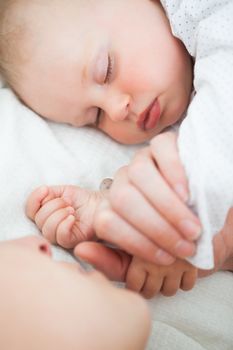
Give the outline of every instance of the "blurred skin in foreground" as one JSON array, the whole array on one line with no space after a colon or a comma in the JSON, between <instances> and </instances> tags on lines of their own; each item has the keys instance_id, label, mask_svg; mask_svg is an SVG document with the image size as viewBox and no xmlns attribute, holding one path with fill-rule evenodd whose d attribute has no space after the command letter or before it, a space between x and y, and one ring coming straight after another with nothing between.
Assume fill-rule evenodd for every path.
<instances>
[{"instance_id":1,"label":"blurred skin in foreground","mask_svg":"<svg viewBox=\"0 0 233 350\"><path fill-rule=\"evenodd\" d=\"M140 350L144 349L149 333L150 324L148 310L142 298L132 292L114 287L102 274L97 272L85 273L78 264L55 262L51 259L50 245L45 239L36 237L28 237L17 240L2 242L0 246L1 304L0 322L1 329L5 331L0 333L1 348L8 349L39 350L95 349L111 349Z\"/></svg>"}]
</instances>

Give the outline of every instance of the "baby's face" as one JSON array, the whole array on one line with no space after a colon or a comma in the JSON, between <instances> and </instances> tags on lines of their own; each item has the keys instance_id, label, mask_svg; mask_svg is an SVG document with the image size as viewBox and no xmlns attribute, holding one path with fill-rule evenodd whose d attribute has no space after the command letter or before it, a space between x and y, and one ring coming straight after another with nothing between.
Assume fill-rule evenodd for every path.
<instances>
[{"instance_id":1,"label":"baby's face","mask_svg":"<svg viewBox=\"0 0 233 350\"><path fill-rule=\"evenodd\" d=\"M149 0L92 0L86 1L80 0L65 2L58 0L57 7L46 4L40 7L31 5L31 10L36 16L29 25L32 39L28 46L31 59L21 68L22 75L16 91L23 101L36 112L46 118L59 122L64 122L78 127L89 125L96 127L118 141L126 144L139 143L149 139L168 126L174 124L182 115L188 105L192 83L192 70L191 61L182 44L172 36L169 24L159 2L153 2Z\"/></svg>"}]
</instances>

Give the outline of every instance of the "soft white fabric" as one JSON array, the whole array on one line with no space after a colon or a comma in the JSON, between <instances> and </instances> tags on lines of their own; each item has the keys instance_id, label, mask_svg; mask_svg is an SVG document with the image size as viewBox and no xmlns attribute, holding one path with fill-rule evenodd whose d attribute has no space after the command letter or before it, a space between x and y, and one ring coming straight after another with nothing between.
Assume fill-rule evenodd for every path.
<instances>
[{"instance_id":1,"label":"soft white fabric","mask_svg":"<svg viewBox=\"0 0 233 350\"><path fill-rule=\"evenodd\" d=\"M233 318L233 304L232 300L233 290L233 280L232 273L228 272L219 272L214 275L200 280L192 291L188 292L189 293L180 291L176 296L167 298L168 297L159 296L150 301L149 303L152 314L153 324L153 330L148 345L147 350L201 350L205 349L214 350L233 350L233 344L232 326Z\"/></svg>"},{"instance_id":2,"label":"soft white fabric","mask_svg":"<svg viewBox=\"0 0 233 350\"><path fill-rule=\"evenodd\" d=\"M194 79L194 86L196 94L191 103L186 117L180 127L178 144L181 158L185 167L189 181L191 193L191 203L197 211L203 226L203 233L199 243L196 256L190 260L194 265L207 269L213 267L212 236L222 228L228 209L233 203L233 0L214 0L162 0L161 2L166 11L171 24L173 34L182 40L191 55L195 58Z\"/></svg>"}]
</instances>

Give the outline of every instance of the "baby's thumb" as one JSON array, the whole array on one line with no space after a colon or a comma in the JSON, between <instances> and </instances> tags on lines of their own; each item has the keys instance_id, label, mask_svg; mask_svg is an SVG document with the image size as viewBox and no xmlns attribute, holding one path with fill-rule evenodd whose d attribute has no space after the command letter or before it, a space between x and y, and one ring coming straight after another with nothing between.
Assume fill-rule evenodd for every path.
<instances>
[{"instance_id":1,"label":"baby's thumb","mask_svg":"<svg viewBox=\"0 0 233 350\"><path fill-rule=\"evenodd\" d=\"M97 270L103 273L107 277L111 280L124 282L125 278L131 258L128 254L120 250L116 249L110 248L101 243L95 242L82 242L75 247L74 251L74 255L79 259L94 266Z\"/></svg>"}]
</instances>

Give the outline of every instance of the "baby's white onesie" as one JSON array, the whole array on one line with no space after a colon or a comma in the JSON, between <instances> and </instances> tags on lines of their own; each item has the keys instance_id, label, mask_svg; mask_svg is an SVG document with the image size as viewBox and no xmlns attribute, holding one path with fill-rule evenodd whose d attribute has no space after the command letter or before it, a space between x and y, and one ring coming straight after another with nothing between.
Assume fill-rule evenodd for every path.
<instances>
[{"instance_id":1,"label":"baby's white onesie","mask_svg":"<svg viewBox=\"0 0 233 350\"><path fill-rule=\"evenodd\" d=\"M190 54L195 59L194 74L194 88L196 93L187 111L187 116L181 124L179 131L178 145L181 159L183 163L188 177L191 196L190 201L197 212L203 226L203 233L198 245L197 254L189 260L198 267L207 269L213 267L213 259L212 238L223 226L228 210L233 204L233 0L161 0L170 22L173 34L183 42Z\"/></svg>"}]
</instances>

